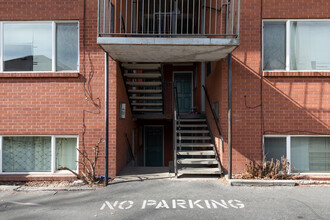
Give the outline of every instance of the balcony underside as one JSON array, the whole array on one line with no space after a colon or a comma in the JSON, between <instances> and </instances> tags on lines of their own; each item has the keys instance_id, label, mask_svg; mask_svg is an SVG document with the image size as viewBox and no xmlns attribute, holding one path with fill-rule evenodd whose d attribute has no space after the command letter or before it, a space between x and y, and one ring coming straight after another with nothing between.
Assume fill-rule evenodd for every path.
<instances>
[{"instance_id":1,"label":"balcony underside","mask_svg":"<svg viewBox=\"0 0 330 220\"><path fill-rule=\"evenodd\" d=\"M236 49L239 44L239 40L235 38L159 38L125 37L98 37L98 43L114 60L124 62L191 62L214 61L220 60Z\"/></svg>"}]
</instances>

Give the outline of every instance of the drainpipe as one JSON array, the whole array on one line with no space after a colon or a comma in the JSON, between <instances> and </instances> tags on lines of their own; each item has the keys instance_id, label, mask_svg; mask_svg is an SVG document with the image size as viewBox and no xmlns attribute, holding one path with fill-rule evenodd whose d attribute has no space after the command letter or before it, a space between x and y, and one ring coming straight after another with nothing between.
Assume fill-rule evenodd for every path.
<instances>
[{"instance_id":1,"label":"drainpipe","mask_svg":"<svg viewBox=\"0 0 330 220\"><path fill-rule=\"evenodd\" d=\"M108 112L109 108L109 96L108 98L109 87L108 82L109 78L108 73L109 75L108 66L109 68L108 59L108 54L109 53L105 52L105 172L104 185L107 186L108 184L108 151L109 135L108 133L109 129L108 124L109 126L109 116Z\"/></svg>"},{"instance_id":2,"label":"drainpipe","mask_svg":"<svg viewBox=\"0 0 330 220\"><path fill-rule=\"evenodd\" d=\"M231 52L228 56L228 179L232 179L232 55Z\"/></svg>"}]
</instances>

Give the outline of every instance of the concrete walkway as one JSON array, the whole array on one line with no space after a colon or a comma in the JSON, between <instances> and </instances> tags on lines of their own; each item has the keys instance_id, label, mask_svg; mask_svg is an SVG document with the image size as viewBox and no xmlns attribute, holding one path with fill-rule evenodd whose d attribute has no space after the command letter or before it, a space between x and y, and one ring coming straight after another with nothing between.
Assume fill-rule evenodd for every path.
<instances>
[{"instance_id":1,"label":"concrete walkway","mask_svg":"<svg viewBox=\"0 0 330 220\"><path fill-rule=\"evenodd\" d=\"M168 179L175 178L175 176L173 173L169 173L169 168L167 167L125 167L109 185L113 184L127 182L140 181L153 180Z\"/></svg>"}]
</instances>

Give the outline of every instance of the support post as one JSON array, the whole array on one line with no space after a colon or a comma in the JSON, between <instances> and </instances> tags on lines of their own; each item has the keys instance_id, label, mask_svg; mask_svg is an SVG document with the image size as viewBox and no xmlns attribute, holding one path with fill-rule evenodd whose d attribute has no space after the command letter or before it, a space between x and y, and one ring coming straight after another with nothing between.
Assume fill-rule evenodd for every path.
<instances>
[{"instance_id":1,"label":"support post","mask_svg":"<svg viewBox=\"0 0 330 220\"><path fill-rule=\"evenodd\" d=\"M232 179L232 54L229 54L228 57L228 179Z\"/></svg>"},{"instance_id":2,"label":"support post","mask_svg":"<svg viewBox=\"0 0 330 220\"><path fill-rule=\"evenodd\" d=\"M205 92L203 88L204 85L205 87L205 62L202 62L201 65L201 112L204 113L205 113Z\"/></svg>"},{"instance_id":3,"label":"support post","mask_svg":"<svg viewBox=\"0 0 330 220\"><path fill-rule=\"evenodd\" d=\"M109 57L107 52L105 52L105 172L104 185L107 186L108 184L108 153L109 133L108 135L109 127L109 111L108 113L109 107L109 99L108 95L109 91L109 87L108 83L109 79L109 69L108 57Z\"/></svg>"}]
</instances>

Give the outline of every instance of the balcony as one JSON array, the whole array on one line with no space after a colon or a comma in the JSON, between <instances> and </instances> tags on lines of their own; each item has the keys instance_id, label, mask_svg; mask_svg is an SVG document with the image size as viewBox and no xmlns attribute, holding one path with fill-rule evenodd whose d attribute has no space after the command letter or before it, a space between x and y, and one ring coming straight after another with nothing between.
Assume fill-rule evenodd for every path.
<instances>
[{"instance_id":1,"label":"balcony","mask_svg":"<svg viewBox=\"0 0 330 220\"><path fill-rule=\"evenodd\" d=\"M240 0L99 0L98 19L98 34L97 43L115 60L123 62L191 62L216 61L225 57L235 49L239 44L240 14Z\"/></svg>"}]
</instances>

